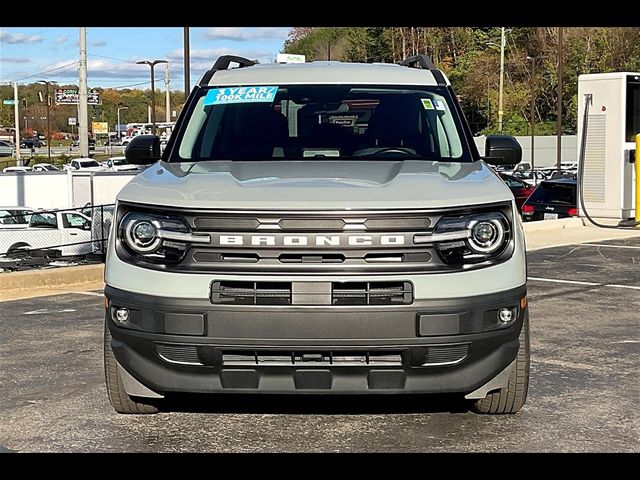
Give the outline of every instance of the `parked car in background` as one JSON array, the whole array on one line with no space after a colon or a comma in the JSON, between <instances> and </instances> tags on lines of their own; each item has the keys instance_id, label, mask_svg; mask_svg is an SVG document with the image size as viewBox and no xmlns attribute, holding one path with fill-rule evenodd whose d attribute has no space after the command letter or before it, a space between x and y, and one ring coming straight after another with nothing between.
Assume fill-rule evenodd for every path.
<instances>
[{"instance_id":1,"label":"parked car in background","mask_svg":"<svg viewBox=\"0 0 640 480\"><path fill-rule=\"evenodd\" d=\"M0 229L21 228L25 228L28 226L30 215L33 213L34 209L24 206L0 206Z\"/></svg>"},{"instance_id":2,"label":"parked car in background","mask_svg":"<svg viewBox=\"0 0 640 480\"><path fill-rule=\"evenodd\" d=\"M555 219L573 217L578 215L577 204L577 183L575 179L571 178L559 178L541 182L534 191L524 203L522 207L522 217L524 221Z\"/></svg>"},{"instance_id":3,"label":"parked car in background","mask_svg":"<svg viewBox=\"0 0 640 480\"><path fill-rule=\"evenodd\" d=\"M524 181L513 176L502 173L499 173L500 176L510 189L514 195L518 209L521 211L522 210L522 206L531 193L535 190L535 186L530 185Z\"/></svg>"},{"instance_id":4,"label":"parked car in background","mask_svg":"<svg viewBox=\"0 0 640 480\"><path fill-rule=\"evenodd\" d=\"M94 150L95 148L95 140L90 138L88 141L89 150ZM80 141L77 139L72 142L71 147L76 147L76 148L80 146Z\"/></svg>"},{"instance_id":5,"label":"parked car in background","mask_svg":"<svg viewBox=\"0 0 640 480\"><path fill-rule=\"evenodd\" d=\"M14 152L15 148L15 146L9 142L5 141L0 141L0 157L3 157L12 156Z\"/></svg>"},{"instance_id":6,"label":"parked car in background","mask_svg":"<svg viewBox=\"0 0 640 480\"><path fill-rule=\"evenodd\" d=\"M33 165L32 170L38 172L60 171L60 169L54 165L49 163L40 163Z\"/></svg>"},{"instance_id":7,"label":"parked car in background","mask_svg":"<svg viewBox=\"0 0 640 480\"><path fill-rule=\"evenodd\" d=\"M91 252L91 219L79 212L72 211L58 212L36 211L29 215L29 222L26 228L14 229L4 229L0 231L0 254L13 253L22 250L44 249L54 248L61 251L61 256L80 255Z\"/></svg>"},{"instance_id":8,"label":"parked car in background","mask_svg":"<svg viewBox=\"0 0 640 480\"><path fill-rule=\"evenodd\" d=\"M20 172L24 173L27 172L31 172L33 168L26 166L13 166L11 167L7 167L3 169L3 173Z\"/></svg>"},{"instance_id":9,"label":"parked car in background","mask_svg":"<svg viewBox=\"0 0 640 480\"><path fill-rule=\"evenodd\" d=\"M29 138L27 139L23 139L20 144L20 148L39 148L45 146L46 146L46 142L37 138Z\"/></svg>"},{"instance_id":10,"label":"parked car in background","mask_svg":"<svg viewBox=\"0 0 640 480\"><path fill-rule=\"evenodd\" d=\"M108 170L116 172L125 171L138 171L139 169L137 165L129 164L124 156L117 157L112 157L107 159L106 164Z\"/></svg>"},{"instance_id":11,"label":"parked car in background","mask_svg":"<svg viewBox=\"0 0 640 480\"><path fill-rule=\"evenodd\" d=\"M63 166L63 170L86 171L103 171L106 169L95 160L90 158L79 158L73 160L69 163Z\"/></svg>"}]
</instances>

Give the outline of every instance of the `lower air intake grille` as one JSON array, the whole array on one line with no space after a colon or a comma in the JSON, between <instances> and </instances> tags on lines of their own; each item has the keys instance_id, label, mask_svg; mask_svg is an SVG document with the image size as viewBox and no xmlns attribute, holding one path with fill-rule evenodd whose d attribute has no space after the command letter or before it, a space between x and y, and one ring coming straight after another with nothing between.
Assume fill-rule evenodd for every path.
<instances>
[{"instance_id":1,"label":"lower air intake grille","mask_svg":"<svg viewBox=\"0 0 640 480\"><path fill-rule=\"evenodd\" d=\"M224 366L299 366L306 367L335 366L388 366L402 366L402 356L400 352L341 351L307 352L291 351L224 351L222 357Z\"/></svg>"},{"instance_id":2,"label":"lower air intake grille","mask_svg":"<svg viewBox=\"0 0 640 480\"><path fill-rule=\"evenodd\" d=\"M195 345L178 345L158 343L156 346L157 351L161 358L169 362L174 363L194 365L203 365L198 355L197 346Z\"/></svg>"},{"instance_id":3,"label":"lower air intake grille","mask_svg":"<svg viewBox=\"0 0 640 480\"><path fill-rule=\"evenodd\" d=\"M409 282L346 282L342 283L334 282L332 286L332 305L384 305L411 304L413 300L412 284Z\"/></svg>"},{"instance_id":4,"label":"lower air intake grille","mask_svg":"<svg viewBox=\"0 0 640 480\"><path fill-rule=\"evenodd\" d=\"M444 365L458 363L468 356L469 344L462 344L464 345L442 346L433 346L428 348L424 365Z\"/></svg>"},{"instance_id":5,"label":"lower air intake grille","mask_svg":"<svg viewBox=\"0 0 640 480\"><path fill-rule=\"evenodd\" d=\"M291 282L255 282L233 281L219 281L212 284L211 303L218 304L255 305L291 305L291 294L292 286Z\"/></svg>"}]
</instances>

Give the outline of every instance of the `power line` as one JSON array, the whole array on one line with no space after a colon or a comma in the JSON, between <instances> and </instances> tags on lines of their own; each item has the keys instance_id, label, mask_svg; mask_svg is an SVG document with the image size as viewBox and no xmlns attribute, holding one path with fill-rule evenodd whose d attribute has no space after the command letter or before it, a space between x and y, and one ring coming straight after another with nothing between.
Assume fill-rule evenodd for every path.
<instances>
[{"instance_id":1,"label":"power line","mask_svg":"<svg viewBox=\"0 0 640 480\"><path fill-rule=\"evenodd\" d=\"M68 64L62 65L52 69L39 72L34 74L21 77L15 80L16 82L25 79L39 76L62 69L66 67L75 66L73 67L77 66L78 62L77 61Z\"/></svg>"},{"instance_id":2,"label":"power line","mask_svg":"<svg viewBox=\"0 0 640 480\"><path fill-rule=\"evenodd\" d=\"M109 59L125 63L135 63L135 61L131 60L127 60L114 57L107 56L96 54L90 53L92 54L88 54L88 56L93 57L97 57Z\"/></svg>"}]
</instances>

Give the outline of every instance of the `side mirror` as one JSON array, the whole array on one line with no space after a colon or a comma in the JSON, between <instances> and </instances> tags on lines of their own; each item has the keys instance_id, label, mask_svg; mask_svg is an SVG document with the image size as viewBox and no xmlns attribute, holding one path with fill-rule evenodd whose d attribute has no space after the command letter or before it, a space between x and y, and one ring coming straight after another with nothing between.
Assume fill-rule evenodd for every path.
<instances>
[{"instance_id":1,"label":"side mirror","mask_svg":"<svg viewBox=\"0 0 640 480\"><path fill-rule=\"evenodd\" d=\"M161 157L159 136L154 135L138 135L130 141L125 150L125 156L128 163L138 165L149 165L156 162Z\"/></svg>"},{"instance_id":2,"label":"side mirror","mask_svg":"<svg viewBox=\"0 0 640 480\"><path fill-rule=\"evenodd\" d=\"M505 135L490 135L486 137L484 161L492 165L515 165L521 162L522 155L522 149L520 145L513 136Z\"/></svg>"}]
</instances>

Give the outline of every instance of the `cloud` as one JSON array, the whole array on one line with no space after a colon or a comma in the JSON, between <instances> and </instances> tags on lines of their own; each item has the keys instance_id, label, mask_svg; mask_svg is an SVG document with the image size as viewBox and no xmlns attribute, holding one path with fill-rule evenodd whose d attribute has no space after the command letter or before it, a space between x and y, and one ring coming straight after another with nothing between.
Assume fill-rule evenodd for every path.
<instances>
[{"instance_id":1,"label":"cloud","mask_svg":"<svg viewBox=\"0 0 640 480\"><path fill-rule=\"evenodd\" d=\"M0 42L11 44L36 43L42 41L42 37L35 35L26 35L22 33L15 33L15 34L4 31L0 31Z\"/></svg>"},{"instance_id":2,"label":"cloud","mask_svg":"<svg viewBox=\"0 0 640 480\"><path fill-rule=\"evenodd\" d=\"M1 57L2 62L5 63L23 64L32 62L32 59L27 57Z\"/></svg>"},{"instance_id":3,"label":"cloud","mask_svg":"<svg viewBox=\"0 0 640 480\"><path fill-rule=\"evenodd\" d=\"M69 38L67 35L61 35L56 38L54 42L55 44L59 45L67 42Z\"/></svg>"},{"instance_id":4,"label":"cloud","mask_svg":"<svg viewBox=\"0 0 640 480\"><path fill-rule=\"evenodd\" d=\"M285 40L290 29L281 27L262 27L252 28L230 27L211 27L204 32L204 36L210 40L223 40L240 41L263 40Z\"/></svg>"},{"instance_id":5,"label":"cloud","mask_svg":"<svg viewBox=\"0 0 640 480\"><path fill-rule=\"evenodd\" d=\"M93 47L102 47L106 46L107 42L104 40L99 40L92 42L90 45Z\"/></svg>"},{"instance_id":6,"label":"cloud","mask_svg":"<svg viewBox=\"0 0 640 480\"><path fill-rule=\"evenodd\" d=\"M257 59L262 62L271 62L275 57L275 52L269 50L243 49L224 47L218 47L207 49L190 49L190 58L193 69L194 64L205 63L209 69L220 55L237 55L252 59ZM166 57L173 63L183 63L183 49L173 49Z\"/></svg>"}]
</instances>

